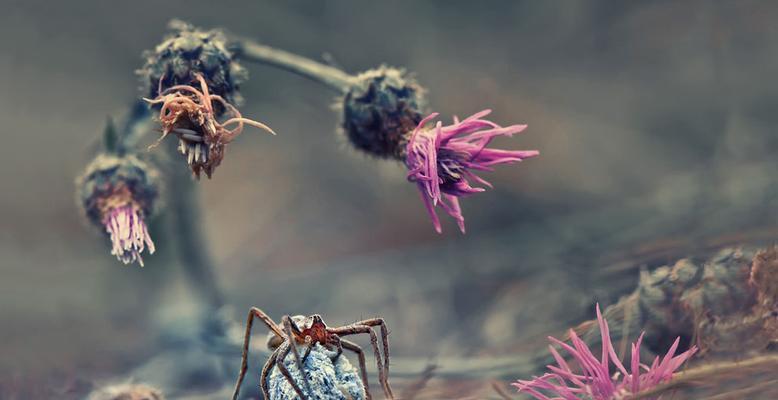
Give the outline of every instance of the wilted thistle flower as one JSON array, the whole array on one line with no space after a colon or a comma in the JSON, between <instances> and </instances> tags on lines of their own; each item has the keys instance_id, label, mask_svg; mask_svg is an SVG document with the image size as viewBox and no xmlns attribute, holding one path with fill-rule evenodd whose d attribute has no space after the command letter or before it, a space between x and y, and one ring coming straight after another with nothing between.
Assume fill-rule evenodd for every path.
<instances>
[{"instance_id":1,"label":"wilted thistle flower","mask_svg":"<svg viewBox=\"0 0 778 400\"><path fill-rule=\"evenodd\" d=\"M342 128L349 141L357 148L375 156L386 158L401 158L408 138L407 134L417 126L424 116L423 109L425 105L424 90L405 70L383 66L362 73L353 78L353 84L348 87L342 102L343 119Z\"/></svg>"},{"instance_id":2,"label":"wilted thistle flower","mask_svg":"<svg viewBox=\"0 0 778 400\"><path fill-rule=\"evenodd\" d=\"M145 96L149 98L155 98L160 95L160 90L178 85L188 85L196 81L196 74L202 74L212 94L218 95L234 105L240 103L239 84L247 79L247 72L235 59L234 55L228 48L228 42L223 32L216 30L200 30L180 20L173 20L169 25L174 32L154 49L144 53L145 63L137 72L141 79Z\"/></svg>"},{"instance_id":3,"label":"wilted thistle flower","mask_svg":"<svg viewBox=\"0 0 778 400\"><path fill-rule=\"evenodd\" d=\"M88 165L84 173L77 180L78 201L86 216L93 225L100 227L108 233L112 244L111 254L115 255L119 260L126 264L136 261L143 267L142 252L148 247L149 254L154 254L155 247L148 231L147 220L153 213L159 193L158 173L151 166L132 155L119 156L106 154L100 154Z\"/></svg>"},{"instance_id":4,"label":"wilted thistle flower","mask_svg":"<svg viewBox=\"0 0 778 400\"><path fill-rule=\"evenodd\" d=\"M485 147L497 136L511 136L524 130L527 125L513 125L505 127L484 119L491 111L485 110L460 121L455 117L453 125L443 126L440 121L432 128L425 128L426 124L439 114L434 113L421 120L411 135L406 146L405 163L409 170L408 179L417 184L423 201L431 217L436 231L441 233L441 225L434 208L439 205L456 220L461 232L465 232L464 220L459 203L459 197L485 191L485 188L471 186L472 181L491 188L490 183L476 175L473 171L491 171L494 165L521 161L539 155L537 150L504 150Z\"/></svg>"},{"instance_id":5,"label":"wilted thistle flower","mask_svg":"<svg viewBox=\"0 0 778 400\"><path fill-rule=\"evenodd\" d=\"M143 99L153 105L161 104L159 119L162 126L162 135L154 146L163 140L168 134L173 133L179 138L178 150L186 159L194 175L199 179L201 171L211 178L213 171L221 162L224 156L224 146L241 133L244 123L275 134L267 125L242 117L239 111L220 95L212 94L203 75L196 73L195 78L199 84L199 89L189 85L176 85L164 90L160 89L159 96L154 99ZM218 114L215 109L215 105L222 107L232 117L223 122L217 120ZM227 125L235 125L235 129L228 129Z\"/></svg>"},{"instance_id":6,"label":"wilted thistle flower","mask_svg":"<svg viewBox=\"0 0 778 400\"><path fill-rule=\"evenodd\" d=\"M615 400L625 398L671 380L674 372L698 350L694 346L685 352L675 356L681 338L677 338L663 358L656 357L650 366L640 363L640 350L643 334L631 346L630 372L622 364L611 341L607 322L603 317L597 304L596 311L602 342L601 358L597 359L584 341L580 339L572 328L569 334L572 346L550 336L550 341L560 346L572 356L580 372L575 372L551 344L549 349L559 366L548 365L550 372L530 381L520 380L513 384L521 392L525 392L540 400L556 399L573 400L587 399L596 400ZM611 360L617 370L611 374ZM543 393L549 393L557 397L550 397Z\"/></svg>"}]
</instances>

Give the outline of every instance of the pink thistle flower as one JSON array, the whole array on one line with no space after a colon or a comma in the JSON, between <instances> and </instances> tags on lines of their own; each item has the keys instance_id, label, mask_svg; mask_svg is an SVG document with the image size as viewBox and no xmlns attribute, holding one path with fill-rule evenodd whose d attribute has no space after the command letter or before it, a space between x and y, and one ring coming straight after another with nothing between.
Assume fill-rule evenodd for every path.
<instances>
[{"instance_id":1,"label":"pink thistle flower","mask_svg":"<svg viewBox=\"0 0 778 400\"><path fill-rule=\"evenodd\" d=\"M142 267L144 264L141 255L147 245L149 254L155 253L155 246L148 231L148 228L142 216L142 211L137 207L128 204L115 208L110 209L106 214L103 221L106 231L110 236L112 244L111 254L114 255L125 264L127 264L137 261Z\"/></svg>"},{"instance_id":2,"label":"pink thistle flower","mask_svg":"<svg viewBox=\"0 0 778 400\"><path fill-rule=\"evenodd\" d=\"M504 127L482 118L489 114L492 110L484 110L460 121L455 117L452 125L444 126L439 121L432 130L423 127L439 114L434 113L423 119L413 132L406 146L406 154L405 163L409 170L407 179L417 184L423 201L438 234L442 231L439 219L434 208L439 205L452 217L456 220L461 232L465 232L464 220L459 203L459 197L486 191L485 187L471 187L471 180L486 187L492 187L490 183L476 175L473 171L493 171L492 165L517 162L539 155L537 150L505 150L485 147L497 136L511 136L526 129L526 125L513 125Z\"/></svg>"},{"instance_id":3,"label":"pink thistle flower","mask_svg":"<svg viewBox=\"0 0 778 400\"><path fill-rule=\"evenodd\" d=\"M111 154L100 154L88 165L85 172L77 180L77 200L82 210L90 223L107 233L111 241L111 254L126 264L137 261L143 266L142 253L147 247L150 255L154 253L155 247L148 230L147 222L159 209L160 184L159 175L155 168L133 155L118 156Z\"/></svg>"},{"instance_id":4,"label":"pink thistle flower","mask_svg":"<svg viewBox=\"0 0 778 400\"><path fill-rule=\"evenodd\" d=\"M584 341L579 338L574 331L570 330L571 346L553 337L549 337L550 341L560 346L571 355L578 365L579 372L575 372L553 346L548 346L558 366L549 365L548 369L552 371L530 381L520 380L512 384L521 392L525 392L540 400L562 399L569 400L591 399L596 400L615 400L625 398L671 380L674 372L696 352L697 348L693 346L685 352L675 356L679 343L678 337L663 358L656 357L650 366L640 363L640 350L643 334L631 346L631 357L630 372L622 364L610 339L608 324L597 305L596 309L598 322L601 334L602 348L601 358L598 360ZM611 375L611 361L617 370ZM551 393L557 397L548 397L544 392Z\"/></svg>"}]
</instances>

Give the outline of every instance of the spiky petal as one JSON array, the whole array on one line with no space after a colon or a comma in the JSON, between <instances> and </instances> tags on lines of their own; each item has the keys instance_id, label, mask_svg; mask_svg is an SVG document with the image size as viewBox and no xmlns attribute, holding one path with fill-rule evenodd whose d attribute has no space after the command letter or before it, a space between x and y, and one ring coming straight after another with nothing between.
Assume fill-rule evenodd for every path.
<instances>
[{"instance_id":1,"label":"spiky petal","mask_svg":"<svg viewBox=\"0 0 778 400\"><path fill-rule=\"evenodd\" d=\"M640 363L640 351L643 335L631 346L631 355L630 372L622 364L610 339L608 324L597 305L596 309L599 328L601 333L602 349L601 358L597 359L587 345L572 329L569 334L571 345L549 336L550 341L562 347L578 365L576 373L553 346L548 346L558 366L548 365L550 372L530 380L520 380L513 384L520 392L524 392L540 400L554 399L575 400L589 399L596 400L616 400L651 388L672 379L673 373L697 351L696 345L676 356L679 340L676 340L663 358L656 357L650 366Z\"/></svg>"},{"instance_id":2,"label":"spiky petal","mask_svg":"<svg viewBox=\"0 0 778 400\"><path fill-rule=\"evenodd\" d=\"M475 174L474 171L492 171L494 165L517 162L539 155L537 150L504 150L485 147L497 136L511 136L526 129L526 125L513 125L504 127L483 118L492 110L484 110L460 121L456 117L453 124L445 126L439 121L432 129L424 127L439 114L434 113L423 119L413 132L407 144L405 162L409 171L407 176L408 180L416 183L426 208L438 233L442 230L434 207L439 206L456 220L461 232L465 232L464 220L459 202L459 197L486 191L485 187L472 186L473 182L491 188L489 183Z\"/></svg>"},{"instance_id":3,"label":"spiky petal","mask_svg":"<svg viewBox=\"0 0 778 400\"><path fill-rule=\"evenodd\" d=\"M137 260L142 267L144 264L141 255L147 245L149 254L153 254L155 250L154 244L149 234L147 226L142 216L142 212L138 208L131 205L126 205L109 210L103 221L106 231L110 236L112 244L111 254L115 256L126 265Z\"/></svg>"}]
</instances>

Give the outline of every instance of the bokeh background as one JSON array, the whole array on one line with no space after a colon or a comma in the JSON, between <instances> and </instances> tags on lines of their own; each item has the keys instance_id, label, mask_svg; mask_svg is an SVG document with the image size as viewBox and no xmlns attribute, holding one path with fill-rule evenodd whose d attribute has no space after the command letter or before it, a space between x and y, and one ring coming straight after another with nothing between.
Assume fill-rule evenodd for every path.
<instances>
[{"instance_id":1,"label":"bokeh background","mask_svg":"<svg viewBox=\"0 0 778 400\"><path fill-rule=\"evenodd\" d=\"M81 391L79 385L123 373L157 351L154 345L159 320L197 313L197 293L192 293L180 265L150 261L148 267L122 266L108 253L107 240L84 224L75 205L73 180L87 162L108 116L120 119L139 92L134 70L142 64L141 52L159 43L171 18L180 18L207 29L216 27L319 60L326 58L352 73L383 64L407 67L429 91L431 107L448 118L492 108L495 122L529 124L524 134L498 142L508 148L541 150L541 157L488 174L495 190L462 201L469 232L464 236L446 219L442 236L434 232L414 186L405 181L404 166L357 154L337 133L338 114L330 109L335 94L313 82L269 67L247 64L251 78L242 86L244 114L264 121L280 134L276 137L248 131L233 144L213 180L200 182L201 216L226 301L241 318L253 304L274 315L321 313L331 325L379 315L388 320L395 356L420 358L512 355L520 365L523 353L543 344L545 336L592 317L595 302L611 304L634 287L640 267L650 268L693 253L737 242L764 243L778 238L778 86L773 84L778 65L778 3L756 1L568 1L401 1L134 1L130 2L1 0L0 10L0 119L4 136L0 150L0 381L6 393L47 385L68 393ZM165 237L156 237L160 260L165 257Z\"/></svg>"}]
</instances>

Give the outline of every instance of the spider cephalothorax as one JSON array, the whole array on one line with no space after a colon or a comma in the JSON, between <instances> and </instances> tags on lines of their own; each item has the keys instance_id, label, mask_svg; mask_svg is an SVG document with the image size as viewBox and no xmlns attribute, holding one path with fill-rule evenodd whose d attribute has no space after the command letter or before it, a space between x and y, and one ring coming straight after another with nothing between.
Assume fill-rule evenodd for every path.
<instances>
[{"instance_id":1,"label":"spider cephalothorax","mask_svg":"<svg viewBox=\"0 0 778 400\"><path fill-rule=\"evenodd\" d=\"M158 98L145 100L153 105L161 104L158 118L162 126L162 135L157 143L171 133L175 134L179 139L178 151L185 156L194 175L199 178L202 171L210 178L214 170L221 162L224 156L224 147L242 132L244 124L253 126L275 134L267 125L243 117L236 108L219 95L210 94L206 81L201 74L195 74L200 89L187 85L176 85L164 90L160 86ZM222 122L217 119L222 114L229 114L230 118ZM234 129L227 129L231 125L235 125Z\"/></svg>"},{"instance_id":2,"label":"spider cephalothorax","mask_svg":"<svg viewBox=\"0 0 778 400\"><path fill-rule=\"evenodd\" d=\"M359 359L361 377L367 399L371 399L367 376L364 353L360 346L340 337L358 334L369 334L377 366L379 378L386 398L394 399L388 380L389 350L388 339L388 330L382 318L369 319L338 327L327 327L320 315L316 314L307 317L299 315L291 317L287 315L282 318L282 325L276 324L268 315L258 308L252 308L248 316L243 349L241 368L232 399L237 400L241 385L247 370L247 358L252 326L255 318L261 319L270 330L267 343L272 353L262 370L260 384L265 399L269 398L267 379L271 369L276 366L302 400L311 397L310 385L302 366L309 355L313 346L317 344L335 352L331 359L336 360L345 349L355 352ZM303 387L296 382L293 376L286 367L284 361L291 351L295 358L296 364L303 381ZM378 345L378 337L372 327L380 327L383 357ZM298 353L297 345L305 345L305 350L302 356Z\"/></svg>"}]
</instances>

